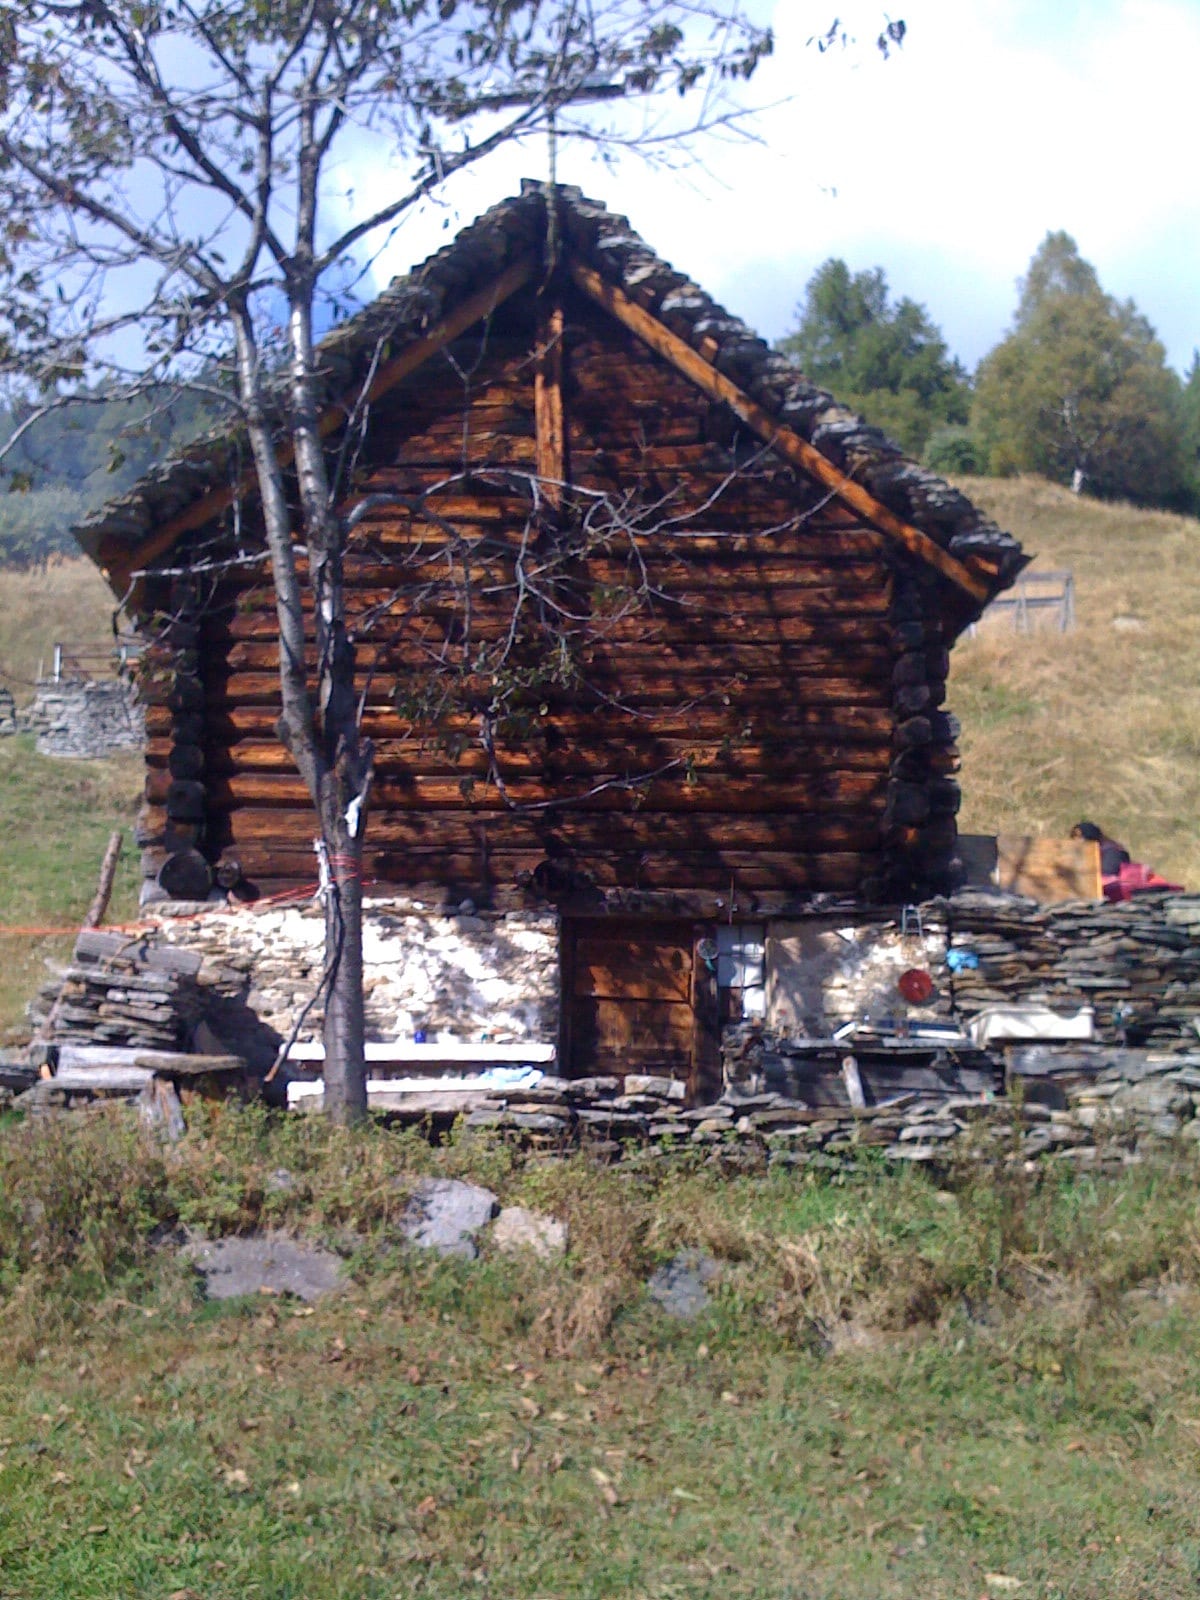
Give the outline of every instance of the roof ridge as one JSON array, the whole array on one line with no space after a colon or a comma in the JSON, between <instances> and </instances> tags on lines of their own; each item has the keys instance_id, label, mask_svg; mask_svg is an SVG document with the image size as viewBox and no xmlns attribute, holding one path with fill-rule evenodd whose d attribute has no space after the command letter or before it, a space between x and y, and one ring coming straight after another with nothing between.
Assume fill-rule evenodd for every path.
<instances>
[{"instance_id":1,"label":"roof ridge","mask_svg":"<svg viewBox=\"0 0 1200 1600\"><path fill-rule=\"evenodd\" d=\"M708 362L894 514L921 531L959 560L969 560L994 594L1009 586L1027 562L1019 544L943 478L912 460L882 432L807 379L791 359L770 347L753 329L651 248L625 217L571 185L555 185L562 238L607 280L683 339ZM323 407L330 407L353 388L356 367L382 343L414 342L470 293L521 257L544 251L547 183L525 178L519 193L490 207L409 272L395 276L371 303L329 331L317 346L322 359ZM208 431L87 519L75 531L80 545L98 560L107 544L136 545L198 498L228 484L228 456L244 430L237 422Z\"/></svg>"}]
</instances>

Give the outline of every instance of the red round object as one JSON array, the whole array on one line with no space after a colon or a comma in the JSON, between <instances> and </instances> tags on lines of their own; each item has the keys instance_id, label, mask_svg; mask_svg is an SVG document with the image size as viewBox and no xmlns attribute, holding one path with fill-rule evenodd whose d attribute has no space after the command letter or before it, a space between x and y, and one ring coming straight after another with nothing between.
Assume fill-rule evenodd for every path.
<instances>
[{"instance_id":1,"label":"red round object","mask_svg":"<svg viewBox=\"0 0 1200 1600\"><path fill-rule=\"evenodd\" d=\"M934 991L934 985L931 975L923 969L911 968L901 974L898 980L897 987L904 1000L910 1004L923 1004L930 999Z\"/></svg>"}]
</instances>

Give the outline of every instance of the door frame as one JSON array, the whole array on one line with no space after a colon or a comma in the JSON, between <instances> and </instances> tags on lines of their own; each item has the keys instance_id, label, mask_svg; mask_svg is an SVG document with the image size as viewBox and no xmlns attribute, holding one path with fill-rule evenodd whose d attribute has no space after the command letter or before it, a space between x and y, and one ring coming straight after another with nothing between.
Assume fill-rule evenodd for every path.
<instances>
[{"instance_id":1,"label":"door frame","mask_svg":"<svg viewBox=\"0 0 1200 1600\"><path fill-rule=\"evenodd\" d=\"M682 942L686 933L691 938L692 964L689 1002L692 1016L692 1036L689 1070L686 1080L688 1105L706 1104L719 1097L723 1083L720 1043L719 1001L716 962L706 961L697 950L702 940L715 940L717 922L684 917L628 917L619 918L651 937L657 927ZM573 1035L577 941L581 934L618 919L604 916L562 916L559 925L559 990L558 1071L564 1079L585 1075L573 1061L575 1042Z\"/></svg>"}]
</instances>

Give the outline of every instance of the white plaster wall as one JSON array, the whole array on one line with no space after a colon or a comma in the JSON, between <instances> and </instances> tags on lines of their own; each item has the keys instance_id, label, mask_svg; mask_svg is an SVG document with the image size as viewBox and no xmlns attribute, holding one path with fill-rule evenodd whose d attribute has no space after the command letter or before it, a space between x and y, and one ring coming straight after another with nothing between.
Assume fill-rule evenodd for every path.
<instances>
[{"instance_id":1,"label":"white plaster wall","mask_svg":"<svg viewBox=\"0 0 1200 1600\"><path fill-rule=\"evenodd\" d=\"M945 958L947 944L945 924L926 919L919 935L914 922L906 935L896 924L817 919L768 924L766 949L767 1027L775 1032L820 1038L850 1019L880 1023L892 1019L929 1020L948 1013L949 987ZM910 967L928 970L936 986L928 1006L910 1006L896 989L899 976Z\"/></svg>"},{"instance_id":2,"label":"white plaster wall","mask_svg":"<svg viewBox=\"0 0 1200 1600\"><path fill-rule=\"evenodd\" d=\"M558 919L550 913L435 915L409 900L375 899L367 902L364 917L364 985L368 1039L380 1041L410 1040L422 1029L430 1040L555 1042L558 1034ZM324 964L324 916L318 906L218 909L195 918L163 924L170 942L201 950L210 973L245 974L246 1003L261 1021L286 1036L319 980ZM321 1009L312 1008L299 1038L320 1037Z\"/></svg>"}]
</instances>

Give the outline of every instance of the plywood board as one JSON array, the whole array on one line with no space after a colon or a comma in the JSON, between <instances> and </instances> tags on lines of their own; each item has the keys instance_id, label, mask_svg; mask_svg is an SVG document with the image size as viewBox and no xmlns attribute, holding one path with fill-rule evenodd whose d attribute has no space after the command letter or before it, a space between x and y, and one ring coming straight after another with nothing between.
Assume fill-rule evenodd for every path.
<instances>
[{"instance_id":1,"label":"plywood board","mask_svg":"<svg viewBox=\"0 0 1200 1600\"><path fill-rule=\"evenodd\" d=\"M996 885L1001 889L1047 903L1078 899L1102 899L1100 848L1096 841L1077 839L1036 838L1002 834L997 837Z\"/></svg>"}]
</instances>

